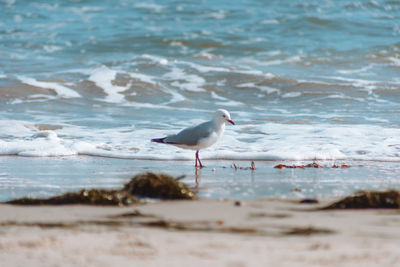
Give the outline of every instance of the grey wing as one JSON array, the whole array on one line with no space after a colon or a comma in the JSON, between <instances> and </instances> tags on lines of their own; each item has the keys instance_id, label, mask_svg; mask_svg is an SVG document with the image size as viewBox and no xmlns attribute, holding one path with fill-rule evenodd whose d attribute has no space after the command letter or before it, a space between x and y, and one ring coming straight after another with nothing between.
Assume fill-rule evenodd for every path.
<instances>
[{"instance_id":1,"label":"grey wing","mask_svg":"<svg viewBox=\"0 0 400 267\"><path fill-rule=\"evenodd\" d=\"M198 144L200 140L207 137L211 135L213 131L212 122L213 121L209 121L201 124L197 126L189 128L187 128L178 133L179 134L167 136L165 140L166 143L177 144L181 144L190 146L194 146Z\"/></svg>"}]
</instances>

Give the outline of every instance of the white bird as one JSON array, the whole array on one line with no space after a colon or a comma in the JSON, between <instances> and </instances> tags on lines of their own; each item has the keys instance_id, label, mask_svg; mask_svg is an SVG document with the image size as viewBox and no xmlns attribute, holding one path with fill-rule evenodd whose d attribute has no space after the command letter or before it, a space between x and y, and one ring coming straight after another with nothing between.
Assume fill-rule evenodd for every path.
<instances>
[{"instance_id":1,"label":"white bird","mask_svg":"<svg viewBox=\"0 0 400 267\"><path fill-rule=\"evenodd\" d=\"M201 162L199 156L199 150L208 147L212 145L218 141L222 135L225 129L225 123L228 122L233 125L235 124L231 119L229 112L223 109L218 109L214 114L213 119L209 121L200 124L196 126L184 129L178 133L162 138L157 138L150 140L154 142L173 145L181 148L186 149L196 150L196 155L195 167L198 167L198 162L200 168L204 167Z\"/></svg>"}]
</instances>

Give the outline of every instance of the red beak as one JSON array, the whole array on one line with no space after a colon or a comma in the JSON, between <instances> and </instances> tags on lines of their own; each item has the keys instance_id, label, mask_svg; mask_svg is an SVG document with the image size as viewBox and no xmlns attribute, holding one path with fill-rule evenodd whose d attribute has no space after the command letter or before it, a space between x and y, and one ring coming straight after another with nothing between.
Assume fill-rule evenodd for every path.
<instances>
[{"instance_id":1,"label":"red beak","mask_svg":"<svg viewBox=\"0 0 400 267\"><path fill-rule=\"evenodd\" d=\"M226 120L233 125L235 125L235 123L231 120Z\"/></svg>"}]
</instances>

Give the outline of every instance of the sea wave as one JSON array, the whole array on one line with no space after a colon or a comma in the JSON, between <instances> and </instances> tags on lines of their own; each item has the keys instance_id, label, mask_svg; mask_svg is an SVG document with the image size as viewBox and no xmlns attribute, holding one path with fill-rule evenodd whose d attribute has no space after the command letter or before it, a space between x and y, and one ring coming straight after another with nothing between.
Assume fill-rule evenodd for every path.
<instances>
[{"instance_id":1,"label":"sea wave","mask_svg":"<svg viewBox=\"0 0 400 267\"><path fill-rule=\"evenodd\" d=\"M346 159L400 161L400 130L396 128L362 125L357 126L293 124L271 123L264 123L250 124L239 120L239 125L227 127L226 132L221 141L213 147L201 151L202 158L206 159L243 160L339 160ZM128 127L95 130L82 127L75 127L71 125L55 126L43 126L24 121L1 121L0 126L3 133L3 138L0 142L0 154L37 157L85 155L131 159L176 160L193 160L193 152L179 149L172 146L157 144L150 142L150 138L160 137L178 131L178 126L171 129L136 129Z\"/></svg>"}]
</instances>

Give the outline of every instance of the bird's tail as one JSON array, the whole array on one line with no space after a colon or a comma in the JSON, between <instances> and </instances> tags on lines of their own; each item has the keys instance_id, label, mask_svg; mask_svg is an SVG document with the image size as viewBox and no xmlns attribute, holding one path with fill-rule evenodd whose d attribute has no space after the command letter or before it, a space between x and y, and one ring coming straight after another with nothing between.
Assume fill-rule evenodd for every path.
<instances>
[{"instance_id":1,"label":"bird's tail","mask_svg":"<svg viewBox=\"0 0 400 267\"><path fill-rule=\"evenodd\" d=\"M151 142L162 143L164 143L165 137L163 138L159 138L151 139Z\"/></svg>"}]
</instances>

